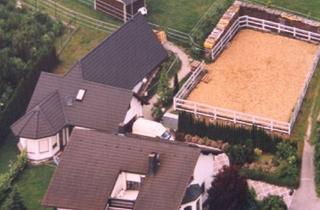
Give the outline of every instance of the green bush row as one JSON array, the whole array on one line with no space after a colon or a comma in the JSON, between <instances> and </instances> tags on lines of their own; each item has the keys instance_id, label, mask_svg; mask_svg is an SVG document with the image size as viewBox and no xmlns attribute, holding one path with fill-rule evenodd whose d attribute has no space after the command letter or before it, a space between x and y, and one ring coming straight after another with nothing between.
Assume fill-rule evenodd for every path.
<instances>
[{"instance_id":1,"label":"green bush row","mask_svg":"<svg viewBox=\"0 0 320 210\"><path fill-rule=\"evenodd\" d=\"M22 171L23 171L27 164L27 156L26 152L23 152L19 154L16 161L10 166L9 171L1 175L0 176L0 204L6 198L12 187L12 184L13 182L17 177L20 173Z\"/></svg>"},{"instance_id":2,"label":"green bush row","mask_svg":"<svg viewBox=\"0 0 320 210\"><path fill-rule=\"evenodd\" d=\"M283 140L281 137L273 135L268 134L263 130L253 126L251 130L243 127L237 127L233 125L229 126L230 125L216 124L211 124L207 123L203 120L194 119L194 117L190 114L182 111L179 115L179 131L181 132L199 136L202 137L207 137L211 139L217 140L221 140L227 142L232 145L239 144L244 144L245 139L251 139L253 148L258 148L265 152L275 154L277 150L277 144Z\"/></svg>"},{"instance_id":3,"label":"green bush row","mask_svg":"<svg viewBox=\"0 0 320 210\"><path fill-rule=\"evenodd\" d=\"M294 188L298 188L299 186L299 168L296 166L287 166L289 167L284 167L278 171L274 173L268 173L258 170L256 170L244 168L241 169L241 173L247 177L249 179L267 182L268 183L280 186L282 186ZM288 170L287 172L284 170Z\"/></svg>"},{"instance_id":4,"label":"green bush row","mask_svg":"<svg viewBox=\"0 0 320 210\"><path fill-rule=\"evenodd\" d=\"M319 143L320 138L318 138L318 139L315 143L315 154L314 158L315 170L315 179L316 187L316 191L319 197L320 195L320 141Z\"/></svg>"}]
</instances>

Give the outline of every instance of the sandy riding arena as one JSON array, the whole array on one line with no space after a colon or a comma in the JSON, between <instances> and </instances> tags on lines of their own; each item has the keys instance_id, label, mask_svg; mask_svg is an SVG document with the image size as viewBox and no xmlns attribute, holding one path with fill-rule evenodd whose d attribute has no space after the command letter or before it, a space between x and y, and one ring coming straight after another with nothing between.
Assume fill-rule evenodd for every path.
<instances>
[{"instance_id":1,"label":"sandy riding arena","mask_svg":"<svg viewBox=\"0 0 320 210\"><path fill-rule=\"evenodd\" d=\"M312 66L313 60L318 49L317 45L289 38L283 36L246 29L239 32L214 63L207 66L208 72L206 79L203 79L191 93L188 98L189 100L221 108L223 108L269 118L276 120L288 122L298 98L302 91L303 85Z\"/></svg>"}]
</instances>

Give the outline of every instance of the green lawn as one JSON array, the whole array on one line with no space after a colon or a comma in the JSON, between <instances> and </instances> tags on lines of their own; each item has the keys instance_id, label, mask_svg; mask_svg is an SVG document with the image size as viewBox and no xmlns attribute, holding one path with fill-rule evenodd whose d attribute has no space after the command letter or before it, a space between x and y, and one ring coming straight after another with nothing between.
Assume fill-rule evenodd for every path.
<instances>
[{"instance_id":1,"label":"green lawn","mask_svg":"<svg viewBox=\"0 0 320 210\"><path fill-rule=\"evenodd\" d=\"M81 27L78 30L73 36L70 41L66 46L59 56L59 58L61 62L54 71L54 73L61 74L63 74L68 71L73 64L80 59L90 51L109 35L105 33L100 31L88 30L87 28Z\"/></svg>"},{"instance_id":2,"label":"green lawn","mask_svg":"<svg viewBox=\"0 0 320 210\"><path fill-rule=\"evenodd\" d=\"M38 210L43 209L40 204L41 201L46 191L55 168L54 166L42 165L40 166L28 166L22 173L19 177L15 184L22 197L23 200L27 208L31 210Z\"/></svg>"},{"instance_id":3,"label":"green lawn","mask_svg":"<svg viewBox=\"0 0 320 210\"><path fill-rule=\"evenodd\" d=\"M215 0L147 0L148 14L148 20L159 25L173 28L179 30L183 32L189 33L191 30L201 17L208 9Z\"/></svg>"},{"instance_id":4,"label":"green lawn","mask_svg":"<svg viewBox=\"0 0 320 210\"><path fill-rule=\"evenodd\" d=\"M272 6L283 7L287 9L296 11L317 19L320 19L320 1L318 0L251 0L255 2L260 2L268 4L271 3Z\"/></svg>"},{"instance_id":5,"label":"green lawn","mask_svg":"<svg viewBox=\"0 0 320 210\"><path fill-rule=\"evenodd\" d=\"M0 147L0 174L5 173L8 169L9 164L16 159L16 156L18 153L19 152L16 143L17 145L17 141L16 139L13 135L9 135L4 141Z\"/></svg>"},{"instance_id":6,"label":"green lawn","mask_svg":"<svg viewBox=\"0 0 320 210\"><path fill-rule=\"evenodd\" d=\"M66 7L81 13L82 14L101 20L109 22L114 24L121 25L122 23L123 22L110 16L108 16L104 14L101 12L94 10L94 8L92 7L90 7L76 0L56 0L56 2ZM93 0L92 1L93 3Z\"/></svg>"}]
</instances>

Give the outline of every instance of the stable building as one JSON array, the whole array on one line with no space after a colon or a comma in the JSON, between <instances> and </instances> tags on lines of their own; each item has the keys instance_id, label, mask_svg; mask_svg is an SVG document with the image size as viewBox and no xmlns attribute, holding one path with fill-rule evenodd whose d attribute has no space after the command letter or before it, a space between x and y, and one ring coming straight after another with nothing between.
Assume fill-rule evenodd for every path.
<instances>
[{"instance_id":1,"label":"stable building","mask_svg":"<svg viewBox=\"0 0 320 210\"><path fill-rule=\"evenodd\" d=\"M136 14L138 13L139 9L144 8L146 8L146 0L94 0L94 9L100 11L104 13L112 16L125 22L131 18Z\"/></svg>"}]
</instances>

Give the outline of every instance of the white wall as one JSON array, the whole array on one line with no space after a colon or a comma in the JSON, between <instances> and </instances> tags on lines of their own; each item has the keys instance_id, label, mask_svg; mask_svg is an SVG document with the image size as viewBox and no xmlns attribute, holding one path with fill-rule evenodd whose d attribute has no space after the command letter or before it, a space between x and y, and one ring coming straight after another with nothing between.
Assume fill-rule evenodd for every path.
<instances>
[{"instance_id":1,"label":"white wall","mask_svg":"<svg viewBox=\"0 0 320 210\"><path fill-rule=\"evenodd\" d=\"M214 169L214 156L213 154L209 154L207 155L201 154L198 159L194 172L194 178L191 184L199 184L201 187L202 183L205 183L205 190L208 190L211 186L211 182L213 181Z\"/></svg>"},{"instance_id":2,"label":"white wall","mask_svg":"<svg viewBox=\"0 0 320 210\"><path fill-rule=\"evenodd\" d=\"M39 139L35 139L21 138L19 140L20 146L27 151L28 159L35 161L41 161L46 160L51 158L59 152L61 147L59 139L59 133L56 135L44 138ZM65 146L69 140L68 128L64 128L62 131L63 143Z\"/></svg>"},{"instance_id":3,"label":"white wall","mask_svg":"<svg viewBox=\"0 0 320 210\"><path fill-rule=\"evenodd\" d=\"M126 124L135 117L138 117L143 116L143 109L140 101L134 97L133 97L130 103L130 108L127 113L123 123Z\"/></svg>"},{"instance_id":4,"label":"white wall","mask_svg":"<svg viewBox=\"0 0 320 210\"><path fill-rule=\"evenodd\" d=\"M198 199L192 202L191 202L181 205L180 210L184 210L186 207L191 206L192 208L192 210L197 210L197 203L199 200L200 204L200 209L198 210L202 210L202 205L203 199L202 201L201 195Z\"/></svg>"},{"instance_id":5,"label":"white wall","mask_svg":"<svg viewBox=\"0 0 320 210\"><path fill-rule=\"evenodd\" d=\"M138 93L141 88L143 84L143 82L141 81L131 90L135 93Z\"/></svg>"},{"instance_id":6,"label":"white wall","mask_svg":"<svg viewBox=\"0 0 320 210\"><path fill-rule=\"evenodd\" d=\"M23 149L26 149L28 157L28 159L32 160L39 161L51 158L52 157L57 153L59 152L60 148L59 136L57 133L57 135L45 138L39 139L32 139L20 138L20 143Z\"/></svg>"}]
</instances>

